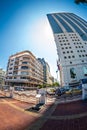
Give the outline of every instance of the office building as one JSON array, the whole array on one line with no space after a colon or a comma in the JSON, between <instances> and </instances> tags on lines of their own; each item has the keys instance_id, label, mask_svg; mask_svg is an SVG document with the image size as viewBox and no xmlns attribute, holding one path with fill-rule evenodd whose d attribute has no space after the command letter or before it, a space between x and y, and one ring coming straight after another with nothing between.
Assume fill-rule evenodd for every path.
<instances>
[{"instance_id":1,"label":"office building","mask_svg":"<svg viewBox=\"0 0 87 130\"><path fill-rule=\"evenodd\" d=\"M58 57L58 61L57 65L60 73L60 81L62 86L78 86L80 82L81 79L86 79L87 77L87 21L86 21L78 16L72 13L55 13L51 14L47 14L48 19L51 26L53 32L54 38L56 44Z\"/></svg>"}]
</instances>

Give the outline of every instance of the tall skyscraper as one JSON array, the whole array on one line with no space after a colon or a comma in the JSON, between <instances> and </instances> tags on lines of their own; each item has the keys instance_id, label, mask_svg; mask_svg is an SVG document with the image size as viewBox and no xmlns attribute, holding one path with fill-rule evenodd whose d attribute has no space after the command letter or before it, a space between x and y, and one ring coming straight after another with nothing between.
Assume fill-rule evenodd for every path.
<instances>
[{"instance_id":1,"label":"tall skyscraper","mask_svg":"<svg viewBox=\"0 0 87 130\"><path fill-rule=\"evenodd\" d=\"M48 19L51 26L53 32L56 45L57 49L57 53L59 58L58 61L58 65L60 73L60 78L62 87L63 86L68 86L66 85L74 86L79 85L80 80L82 79L86 79L87 77L87 22L78 16L72 13L55 13L51 14L47 14Z\"/></svg>"}]
</instances>

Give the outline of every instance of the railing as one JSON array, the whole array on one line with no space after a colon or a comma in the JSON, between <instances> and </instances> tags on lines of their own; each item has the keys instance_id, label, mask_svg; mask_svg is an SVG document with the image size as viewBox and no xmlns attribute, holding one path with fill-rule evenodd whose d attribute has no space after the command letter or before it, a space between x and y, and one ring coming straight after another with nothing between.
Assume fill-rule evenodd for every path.
<instances>
[{"instance_id":1,"label":"railing","mask_svg":"<svg viewBox=\"0 0 87 130\"><path fill-rule=\"evenodd\" d=\"M4 96L2 97L10 97L10 91L9 90L7 91L1 91L0 89L0 93Z\"/></svg>"},{"instance_id":2,"label":"railing","mask_svg":"<svg viewBox=\"0 0 87 130\"><path fill-rule=\"evenodd\" d=\"M34 95L30 95L32 94L28 95L24 93L13 92L13 98L24 102L35 103L37 102L36 96Z\"/></svg>"}]
</instances>

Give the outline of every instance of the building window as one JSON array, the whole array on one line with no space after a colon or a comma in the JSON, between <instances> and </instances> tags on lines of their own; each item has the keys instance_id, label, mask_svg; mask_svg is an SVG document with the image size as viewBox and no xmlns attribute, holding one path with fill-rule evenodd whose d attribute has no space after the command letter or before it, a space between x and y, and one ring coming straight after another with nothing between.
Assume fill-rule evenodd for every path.
<instances>
[{"instance_id":1,"label":"building window","mask_svg":"<svg viewBox=\"0 0 87 130\"><path fill-rule=\"evenodd\" d=\"M82 55L83 57L85 56L83 55Z\"/></svg>"},{"instance_id":2,"label":"building window","mask_svg":"<svg viewBox=\"0 0 87 130\"><path fill-rule=\"evenodd\" d=\"M75 58L75 56L72 56L72 58Z\"/></svg>"},{"instance_id":3,"label":"building window","mask_svg":"<svg viewBox=\"0 0 87 130\"><path fill-rule=\"evenodd\" d=\"M9 72L9 74L12 74L12 72Z\"/></svg>"},{"instance_id":4,"label":"building window","mask_svg":"<svg viewBox=\"0 0 87 130\"><path fill-rule=\"evenodd\" d=\"M25 71L22 71L21 74L24 75L28 75L29 73Z\"/></svg>"},{"instance_id":5,"label":"building window","mask_svg":"<svg viewBox=\"0 0 87 130\"><path fill-rule=\"evenodd\" d=\"M28 66L21 66L21 69L28 69Z\"/></svg>"},{"instance_id":6,"label":"building window","mask_svg":"<svg viewBox=\"0 0 87 130\"><path fill-rule=\"evenodd\" d=\"M22 62L22 64L28 64L28 62Z\"/></svg>"},{"instance_id":7,"label":"building window","mask_svg":"<svg viewBox=\"0 0 87 130\"><path fill-rule=\"evenodd\" d=\"M10 64L10 66L14 65L12 64L14 63Z\"/></svg>"},{"instance_id":8,"label":"building window","mask_svg":"<svg viewBox=\"0 0 87 130\"><path fill-rule=\"evenodd\" d=\"M68 49L68 47L65 48Z\"/></svg>"},{"instance_id":9,"label":"building window","mask_svg":"<svg viewBox=\"0 0 87 130\"><path fill-rule=\"evenodd\" d=\"M68 56L68 58L71 58L71 56Z\"/></svg>"},{"instance_id":10,"label":"building window","mask_svg":"<svg viewBox=\"0 0 87 130\"><path fill-rule=\"evenodd\" d=\"M9 79L12 79L12 77L9 77Z\"/></svg>"},{"instance_id":11,"label":"building window","mask_svg":"<svg viewBox=\"0 0 87 130\"><path fill-rule=\"evenodd\" d=\"M10 61L13 62L15 60L13 59Z\"/></svg>"},{"instance_id":12,"label":"building window","mask_svg":"<svg viewBox=\"0 0 87 130\"><path fill-rule=\"evenodd\" d=\"M68 57L64 56L64 60L65 59Z\"/></svg>"},{"instance_id":13,"label":"building window","mask_svg":"<svg viewBox=\"0 0 87 130\"><path fill-rule=\"evenodd\" d=\"M70 52L73 53L73 51Z\"/></svg>"},{"instance_id":14,"label":"building window","mask_svg":"<svg viewBox=\"0 0 87 130\"><path fill-rule=\"evenodd\" d=\"M76 77L75 68L70 68L70 74L71 78L75 79Z\"/></svg>"},{"instance_id":15,"label":"building window","mask_svg":"<svg viewBox=\"0 0 87 130\"><path fill-rule=\"evenodd\" d=\"M87 76L87 67L83 67L84 76Z\"/></svg>"},{"instance_id":16,"label":"building window","mask_svg":"<svg viewBox=\"0 0 87 130\"><path fill-rule=\"evenodd\" d=\"M23 60L29 60L31 58L27 57L23 57Z\"/></svg>"},{"instance_id":17,"label":"building window","mask_svg":"<svg viewBox=\"0 0 87 130\"><path fill-rule=\"evenodd\" d=\"M9 68L9 70L12 70L12 68Z\"/></svg>"},{"instance_id":18,"label":"building window","mask_svg":"<svg viewBox=\"0 0 87 130\"><path fill-rule=\"evenodd\" d=\"M71 64L72 64L71 60L70 63Z\"/></svg>"},{"instance_id":19,"label":"building window","mask_svg":"<svg viewBox=\"0 0 87 130\"><path fill-rule=\"evenodd\" d=\"M19 77L22 79L26 79L26 77Z\"/></svg>"}]
</instances>

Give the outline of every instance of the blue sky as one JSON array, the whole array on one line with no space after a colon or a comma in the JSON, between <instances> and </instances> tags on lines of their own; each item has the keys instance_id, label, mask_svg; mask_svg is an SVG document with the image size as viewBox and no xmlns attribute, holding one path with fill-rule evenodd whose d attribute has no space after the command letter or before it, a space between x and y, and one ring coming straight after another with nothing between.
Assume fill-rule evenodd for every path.
<instances>
[{"instance_id":1,"label":"blue sky","mask_svg":"<svg viewBox=\"0 0 87 130\"><path fill-rule=\"evenodd\" d=\"M49 23L47 19L46 14L50 13L59 12L70 12L74 13L87 20L87 6L85 5L79 4L81 5L76 5L74 2L74 0L0 0L0 68L6 69L9 56L18 52L25 50L29 50L37 57L45 58L45 59L49 64L51 68L51 72L54 77L56 78L56 72L57 68L56 64L57 54L56 47L53 36L52 31L50 27Z\"/></svg>"}]
</instances>

